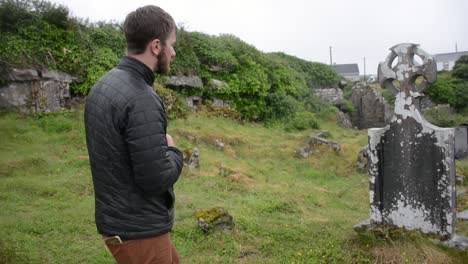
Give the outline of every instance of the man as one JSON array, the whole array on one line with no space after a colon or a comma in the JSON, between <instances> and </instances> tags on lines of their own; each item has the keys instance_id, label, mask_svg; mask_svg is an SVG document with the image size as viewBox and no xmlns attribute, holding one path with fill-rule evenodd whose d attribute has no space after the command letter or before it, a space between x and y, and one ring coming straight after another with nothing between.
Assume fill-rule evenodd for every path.
<instances>
[{"instance_id":1,"label":"man","mask_svg":"<svg viewBox=\"0 0 468 264\"><path fill-rule=\"evenodd\" d=\"M85 114L86 137L95 193L95 218L98 231L103 237L106 244L118 263L179 263L179 258L168 234L174 224L174 199L173 186L178 179L183 165L181 152L175 147L172 137L166 133L166 115L163 103L153 90L154 73L167 74L175 54L173 46L176 40L176 28L173 18L158 6L146 6L129 13L124 22L124 31L127 44L127 56L123 57L118 65L101 78L91 89L86 101Z\"/></svg>"}]
</instances>

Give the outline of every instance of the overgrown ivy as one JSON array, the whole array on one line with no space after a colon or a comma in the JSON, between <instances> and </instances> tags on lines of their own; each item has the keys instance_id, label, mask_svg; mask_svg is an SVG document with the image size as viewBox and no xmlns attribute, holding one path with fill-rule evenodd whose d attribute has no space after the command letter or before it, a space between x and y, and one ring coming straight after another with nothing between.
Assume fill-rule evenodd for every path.
<instances>
[{"instance_id":1,"label":"overgrown ivy","mask_svg":"<svg viewBox=\"0 0 468 264\"><path fill-rule=\"evenodd\" d=\"M180 27L177 34L176 50L177 55L172 64L171 75L196 75L201 77L206 85L211 79L220 80L226 84L225 88L212 90L206 87L199 91L208 100L215 98L227 100L244 119L260 121L265 120L286 120L300 112L313 111L321 107L313 97L313 88L321 86L337 85L339 78L335 70L324 64L310 62L281 53L265 54L235 36L226 34L214 36L199 32L189 32ZM19 67L49 68L64 71L78 77L79 82L71 86L74 93L87 94L92 85L104 74L118 63L120 57L124 55L125 42L120 24L104 22L92 23L79 18L71 17L67 7L42 0L0 0L0 60Z\"/></svg>"}]
</instances>

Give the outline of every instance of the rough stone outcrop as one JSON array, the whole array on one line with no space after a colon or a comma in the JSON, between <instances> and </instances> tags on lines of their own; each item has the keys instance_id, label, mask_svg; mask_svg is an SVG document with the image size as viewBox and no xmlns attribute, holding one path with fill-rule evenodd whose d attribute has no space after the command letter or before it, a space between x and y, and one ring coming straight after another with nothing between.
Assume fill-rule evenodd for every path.
<instances>
[{"instance_id":1,"label":"rough stone outcrop","mask_svg":"<svg viewBox=\"0 0 468 264\"><path fill-rule=\"evenodd\" d=\"M0 88L0 107L17 109L16 110L23 113L54 112L63 109L70 98L70 89L69 84L77 79L64 72L44 70L40 71L33 69L12 69L2 78L7 84Z\"/></svg>"},{"instance_id":2,"label":"rough stone outcrop","mask_svg":"<svg viewBox=\"0 0 468 264\"><path fill-rule=\"evenodd\" d=\"M341 111L340 110L337 114L337 122L338 126L342 127L343 128L352 128L353 126L350 115Z\"/></svg>"},{"instance_id":3,"label":"rough stone outcrop","mask_svg":"<svg viewBox=\"0 0 468 264\"><path fill-rule=\"evenodd\" d=\"M203 83L200 77L196 76L172 76L166 79L166 86L170 88L180 89L187 88L201 88L203 87Z\"/></svg>"}]
</instances>

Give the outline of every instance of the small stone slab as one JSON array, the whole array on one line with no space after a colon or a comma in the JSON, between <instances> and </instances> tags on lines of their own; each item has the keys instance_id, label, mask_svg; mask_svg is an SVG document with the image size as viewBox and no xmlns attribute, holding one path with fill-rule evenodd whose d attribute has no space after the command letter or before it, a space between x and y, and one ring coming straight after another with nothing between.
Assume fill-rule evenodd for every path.
<instances>
[{"instance_id":1,"label":"small stone slab","mask_svg":"<svg viewBox=\"0 0 468 264\"><path fill-rule=\"evenodd\" d=\"M463 220L466 221L468 220L468 210L464 210L464 211L457 213L457 219Z\"/></svg>"}]
</instances>

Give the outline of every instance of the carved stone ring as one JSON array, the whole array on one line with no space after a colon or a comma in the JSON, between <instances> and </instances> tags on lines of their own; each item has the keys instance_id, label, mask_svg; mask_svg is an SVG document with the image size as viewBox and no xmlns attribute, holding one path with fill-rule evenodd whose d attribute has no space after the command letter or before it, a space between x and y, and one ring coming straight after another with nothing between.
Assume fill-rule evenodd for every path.
<instances>
[{"instance_id":1,"label":"carved stone ring","mask_svg":"<svg viewBox=\"0 0 468 264\"><path fill-rule=\"evenodd\" d=\"M380 63L378 69L378 79L381 87L388 89L396 94L405 90L406 96L411 96L411 92L421 92L427 88L428 84L433 83L436 79L437 70L435 59L423 50L419 48L419 45L410 43L403 43L390 48L391 52L388 56L385 62ZM416 86L416 80L420 75L424 78L420 85ZM420 57L423 63L421 64L414 60L416 55ZM400 90L393 83L394 79L400 82ZM398 58L398 63L392 67L393 61Z\"/></svg>"}]
</instances>

